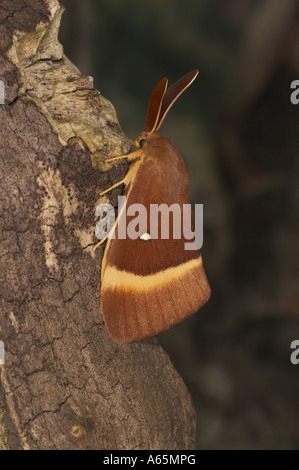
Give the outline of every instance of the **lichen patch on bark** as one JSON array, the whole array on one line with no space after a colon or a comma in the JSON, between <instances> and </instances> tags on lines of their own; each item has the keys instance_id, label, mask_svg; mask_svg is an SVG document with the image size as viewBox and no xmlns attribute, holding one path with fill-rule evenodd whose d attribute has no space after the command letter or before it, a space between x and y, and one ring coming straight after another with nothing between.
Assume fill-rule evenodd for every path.
<instances>
[{"instance_id":1,"label":"lichen patch on bark","mask_svg":"<svg viewBox=\"0 0 299 470\"><path fill-rule=\"evenodd\" d=\"M71 191L65 188L61 180L60 174L58 169L50 168L41 172L36 179L37 183L42 191L42 207L40 215L41 228L44 235L44 247L46 264L50 270L54 269L59 272L59 268L54 248L52 244L55 239L54 229L57 224L57 218L62 209L65 224L67 225L71 216L76 212L78 206L78 202L74 194L70 197Z\"/></svg>"},{"instance_id":2,"label":"lichen patch on bark","mask_svg":"<svg viewBox=\"0 0 299 470\"><path fill-rule=\"evenodd\" d=\"M126 149L129 149L129 142L124 138L120 146L119 131L119 125L115 111L111 103L102 96L93 86L93 78L88 76L82 76L77 68L64 56L62 46L58 40L58 32L61 19L64 9L57 1L50 1L51 16L49 22L40 21L34 31L14 31L11 46L7 53L8 59L16 65L21 74L22 84L19 90L19 95L22 99L32 100L46 117L57 134L61 143L65 146L73 138L82 139L90 152L95 153L95 159L97 167L108 168L104 164L104 156L120 154L124 149L123 145L126 141Z\"/></svg>"}]
</instances>

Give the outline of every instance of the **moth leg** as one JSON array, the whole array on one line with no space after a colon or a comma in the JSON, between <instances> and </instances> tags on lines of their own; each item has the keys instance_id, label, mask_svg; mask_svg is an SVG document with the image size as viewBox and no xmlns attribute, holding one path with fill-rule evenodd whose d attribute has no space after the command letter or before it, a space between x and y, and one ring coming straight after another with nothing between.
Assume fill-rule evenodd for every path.
<instances>
[{"instance_id":1,"label":"moth leg","mask_svg":"<svg viewBox=\"0 0 299 470\"><path fill-rule=\"evenodd\" d=\"M105 194L115 188L119 186L120 185L125 183L125 178L121 180L105 190L101 192L100 191L100 196L104 195Z\"/></svg>"},{"instance_id":2,"label":"moth leg","mask_svg":"<svg viewBox=\"0 0 299 470\"><path fill-rule=\"evenodd\" d=\"M99 246L106 240L109 235L108 233L104 238L99 241L93 248L94 252L96 249L97 247L98 249L98 245Z\"/></svg>"},{"instance_id":3,"label":"moth leg","mask_svg":"<svg viewBox=\"0 0 299 470\"><path fill-rule=\"evenodd\" d=\"M144 150L140 148L128 154L116 156L105 160L105 164L107 162L115 161L115 160L127 158L129 161L134 160L142 155L142 154Z\"/></svg>"}]
</instances>

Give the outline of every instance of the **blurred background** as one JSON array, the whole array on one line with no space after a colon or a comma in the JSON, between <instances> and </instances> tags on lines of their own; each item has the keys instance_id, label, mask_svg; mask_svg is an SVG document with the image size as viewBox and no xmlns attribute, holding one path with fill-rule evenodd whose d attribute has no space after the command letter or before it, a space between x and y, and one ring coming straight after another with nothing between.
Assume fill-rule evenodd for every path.
<instances>
[{"instance_id":1,"label":"blurred background","mask_svg":"<svg viewBox=\"0 0 299 470\"><path fill-rule=\"evenodd\" d=\"M63 16L60 38L66 54L79 68L82 73L94 77L95 87L115 105L122 130L133 140L143 128L147 104L152 89L162 77L168 76L170 84L191 70L197 68L201 71L195 82L173 107L160 132L172 141L182 154L191 179L191 202L204 204L204 232L203 259L212 290L211 300L198 313L158 337L192 394L197 413L197 445L199 449L299 449L299 367L290 363L291 342L299 337L299 107L290 103L291 82L299 79L299 5L297 0L134 0L61 0L67 10Z\"/></svg>"}]
</instances>

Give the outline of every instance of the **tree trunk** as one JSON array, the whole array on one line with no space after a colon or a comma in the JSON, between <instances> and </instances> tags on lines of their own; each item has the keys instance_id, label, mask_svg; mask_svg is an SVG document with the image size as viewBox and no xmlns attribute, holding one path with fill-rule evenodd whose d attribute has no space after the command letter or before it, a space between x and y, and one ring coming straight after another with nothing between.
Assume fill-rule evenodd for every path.
<instances>
[{"instance_id":1,"label":"tree trunk","mask_svg":"<svg viewBox=\"0 0 299 470\"><path fill-rule=\"evenodd\" d=\"M0 77L5 87L5 105L0 105L0 163L1 167L0 208L0 263L1 289L0 338L5 344L5 365L1 365L0 410L0 449L193 449L195 436L195 417L189 394L166 354L155 338L119 347L110 340L100 312L100 270L103 247L93 251L94 237L94 213L101 189L119 180L125 174L126 166L121 164L105 172L104 157L128 151L130 145L120 130L113 106L94 89L90 77L82 76L77 69L64 55L57 38L59 25L63 9L57 0L2 0L0 14ZM116 190L111 203L116 203Z\"/></svg>"}]
</instances>

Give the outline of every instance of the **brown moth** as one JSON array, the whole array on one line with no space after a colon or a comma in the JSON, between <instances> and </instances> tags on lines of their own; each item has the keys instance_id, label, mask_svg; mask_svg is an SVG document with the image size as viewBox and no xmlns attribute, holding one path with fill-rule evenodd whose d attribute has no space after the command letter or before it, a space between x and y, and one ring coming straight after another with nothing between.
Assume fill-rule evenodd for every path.
<instances>
[{"instance_id":1,"label":"brown moth","mask_svg":"<svg viewBox=\"0 0 299 470\"><path fill-rule=\"evenodd\" d=\"M151 237L150 222L150 206L156 204L179 205L180 209L185 204L189 204L189 178L181 156L172 143L157 132L174 102L194 80L198 74L196 70L185 75L167 90L168 79L164 78L157 84L150 98L147 111L145 129L133 144L139 149L131 153L111 158L107 162L125 158L132 163L124 179L102 192L102 195L121 184L125 185L126 206L120 207L114 227L115 238L109 238L102 263L101 286L101 308L109 334L115 342L121 344L143 339L156 334L168 328L194 313L207 302L210 296L210 288L205 274L200 250L186 250L184 234L178 240L174 235L172 224L173 218L171 212L169 218L169 239L161 238L161 229L159 225L157 238ZM126 238L118 238L118 231L123 220L127 226L133 220L132 216L125 215L135 203L142 204L147 210L146 219L148 230L136 239Z\"/></svg>"}]
</instances>

